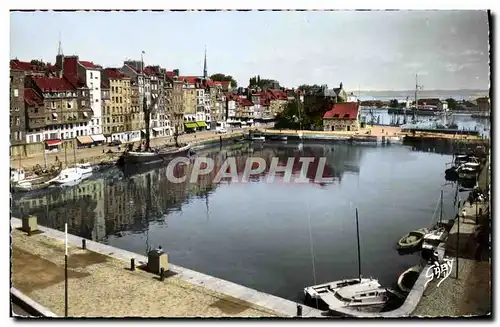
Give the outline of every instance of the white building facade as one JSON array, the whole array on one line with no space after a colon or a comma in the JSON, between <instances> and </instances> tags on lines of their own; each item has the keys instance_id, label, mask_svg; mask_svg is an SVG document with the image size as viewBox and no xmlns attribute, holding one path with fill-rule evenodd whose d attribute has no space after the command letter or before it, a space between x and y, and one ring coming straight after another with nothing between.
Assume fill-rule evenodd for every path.
<instances>
[{"instance_id":1,"label":"white building facade","mask_svg":"<svg viewBox=\"0 0 500 327\"><path fill-rule=\"evenodd\" d=\"M88 135L95 135L103 133L102 124L102 115L101 82L101 69L97 66L90 62L80 61L78 69L79 76L85 81L86 85L89 89L90 97L90 106L93 112L93 116L88 125Z\"/></svg>"}]
</instances>

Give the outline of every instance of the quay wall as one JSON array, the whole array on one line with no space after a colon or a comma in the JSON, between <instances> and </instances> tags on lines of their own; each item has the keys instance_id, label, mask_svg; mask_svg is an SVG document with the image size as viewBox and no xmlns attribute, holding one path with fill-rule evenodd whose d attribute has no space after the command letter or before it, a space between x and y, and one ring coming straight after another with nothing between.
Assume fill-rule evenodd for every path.
<instances>
[{"instance_id":1,"label":"quay wall","mask_svg":"<svg viewBox=\"0 0 500 327\"><path fill-rule=\"evenodd\" d=\"M169 262L169 269L183 280L187 282L252 304L269 309L286 317L295 317L297 314L297 307L298 303L281 298L221 279L207 275L173 264ZM142 255L113 247L89 240L86 240L86 246L87 250L109 256L124 262L125 265L129 264L131 259L135 259L136 264L147 264L147 257ZM64 242L65 236L64 232L38 225L38 229L43 232L45 236ZM321 310L302 305L302 317L323 317ZM83 238L68 233L68 243L74 246L81 246ZM18 227L22 225L22 220L11 216L11 222L12 228ZM164 249L167 253L169 249Z\"/></svg>"},{"instance_id":2,"label":"quay wall","mask_svg":"<svg viewBox=\"0 0 500 327\"><path fill-rule=\"evenodd\" d=\"M10 291L12 303L17 305L30 314L37 317L58 317L56 314L44 307L27 296L14 287L11 287Z\"/></svg>"}]
</instances>

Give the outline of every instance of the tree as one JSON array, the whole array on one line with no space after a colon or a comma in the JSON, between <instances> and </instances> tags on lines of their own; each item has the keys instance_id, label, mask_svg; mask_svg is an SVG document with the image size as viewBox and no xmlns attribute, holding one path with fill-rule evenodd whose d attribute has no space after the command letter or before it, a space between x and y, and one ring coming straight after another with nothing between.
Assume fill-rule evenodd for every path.
<instances>
[{"instance_id":1,"label":"tree","mask_svg":"<svg viewBox=\"0 0 500 327\"><path fill-rule=\"evenodd\" d=\"M255 88L257 87L263 90L268 90L266 89L272 88L274 83L277 83L279 89L279 82L276 81L271 79L262 79L259 74L257 76L250 78L248 88Z\"/></svg>"},{"instance_id":2,"label":"tree","mask_svg":"<svg viewBox=\"0 0 500 327\"><path fill-rule=\"evenodd\" d=\"M452 98L449 98L445 100L447 102L448 106L449 109L452 110L456 110L457 108L457 102L456 100Z\"/></svg>"},{"instance_id":3,"label":"tree","mask_svg":"<svg viewBox=\"0 0 500 327\"><path fill-rule=\"evenodd\" d=\"M214 81L225 81L230 82L230 84L232 88L236 88L237 87L237 83L231 75L226 75L221 73L217 73L210 76L210 78Z\"/></svg>"},{"instance_id":4,"label":"tree","mask_svg":"<svg viewBox=\"0 0 500 327\"><path fill-rule=\"evenodd\" d=\"M397 108L399 107L399 103L398 100L394 99L390 100L390 102L389 107L393 108Z\"/></svg>"},{"instance_id":5,"label":"tree","mask_svg":"<svg viewBox=\"0 0 500 327\"><path fill-rule=\"evenodd\" d=\"M281 128L302 129L310 125L312 121L304 110L303 105L296 100L288 102L285 108L282 112L278 113L276 117L276 127Z\"/></svg>"},{"instance_id":6,"label":"tree","mask_svg":"<svg viewBox=\"0 0 500 327\"><path fill-rule=\"evenodd\" d=\"M318 84L311 85L303 84L298 87L298 90L303 91L304 91L307 93L315 93L321 90L321 86L317 85Z\"/></svg>"}]
</instances>

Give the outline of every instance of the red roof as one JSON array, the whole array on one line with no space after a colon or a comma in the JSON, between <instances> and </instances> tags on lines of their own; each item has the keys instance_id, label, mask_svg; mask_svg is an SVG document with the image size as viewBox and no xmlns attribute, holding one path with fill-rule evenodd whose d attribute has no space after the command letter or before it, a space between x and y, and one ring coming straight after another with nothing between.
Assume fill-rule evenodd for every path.
<instances>
[{"instance_id":1,"label":"red roof","mask_svg":"<svg viewBox=\"0 0 500 327\"><path fill-rule=\"evenodd\" d=\"M68 81L66 78L43 77L42 77L34 76L32 78L33 81L42 92L47 92L68 91L75 89Z\"/></svg>"},{"instance_id":2,"label":"red roof","mask_svg":"<svg viewBox=\"0 0 500 327\"><path fill-rule=\"evenodd\" d=\"M241 97L238 99L238 103L243 106L253 106L254 104L249 100L245 97L241 98Z\"/></svg>"},{"instance_id":3,"label":"red roof","mask_svg":"<svg viewBox=\"0 0 500 327\"><path fill-rule=\"evenodd\" d=\"M10 61L10 68L13 69L25 71L43 71L44 69L45 68L35 65L34 65L29 62L25 62L15 59Z\"/></svg>"},{"instance_id":4,"label":"red roof","mask_svg":"<svg viewBox=\"0 0 500 327\"><path fill-rule=\"evenodd\" d=\"M357 119L359 107L359 102L347 102L345 103L337 103L333 104L331 109L324 114L323 118L344 119L354 120Z\"/></svg>"},{"instance_id":5,"label":"red roof","mask_svg":"<svg viewBox=\"0 0 500 327\"><path fill-rule=\"evenodd\" d=\"M100 69L100 67L99 66L94 64L93 62L85 61L79 61L79 63L83 66L87 68L94 69Z\"/></svg>"},{"instance_id":6,"label":"red roof","mask_svg":"<svg viewBox=\"0 0 500 327\"><path fill-rule=\"evenodd\" d=\"M35 104L43 105L43 100L41 96L32 88L25 88L24 91L24 98L25 102L29 105L37 105Z\"/></svg>"},{"instance_id":7,"label":"red roof","mask_svg":"<svg viewBox=\"0 0 500 327\"><path fill-rule=\"evenodd\" d=\"M169 79L173 79L175 75L174 71L167 71L166 74Z\"/></svg>"},{"instance_id":8,"label":"red roof","mask_svg":"<svg viewBox=\"0 0 500 327\"><path fill-rule=\"evenodd\" d=\"M85 88L87 87L83 80L82 79L78 77L78 57L76 56L69 56L64 58L63 68L63 72L64 76L71 85L75 88Z\"/></svg>"},{"instance_id":9,"label":"red roof","mask_svg":"<svg viewBox=\"0 0 500 327\"><path fill-rule=\"evenodd\" d=\"M128 76L120 72L119 69L115 68L107 68L103 70L108 79L125 79L129 78Z\"/></svg>"},{"instance_id":10,"label":"red roof","mask_svg":"<svg viewBox=\"0 0 500 327\"><path fill-rule=\"evenodd\" d=\"M199 77L195 76L179 76L179 80L181 80L187 83L188 84L195 84L202 81L201 80Z\"/></svg>"},{"instance_id":11,"label":"red roof","mask_svg":"<svg viewBox=\"0 0 500 327\"><path fill-rule=\"evenodd\" d=\"M224 87L229 87L230 83L229 81L214 81L212 82L216 85L220 85Z\"/></svg>"},{"instance_id":12,"label":"red roof","mask_svg":"<svg viewBox=\"0 0 500 327\"><path fill-rule=\"evenodd\" d=\"M287 100L287 96L286 93L278 89L270 89L268 90L267 90L266 94L269 98L269 100Z\"/></svg>"}]
</instances>

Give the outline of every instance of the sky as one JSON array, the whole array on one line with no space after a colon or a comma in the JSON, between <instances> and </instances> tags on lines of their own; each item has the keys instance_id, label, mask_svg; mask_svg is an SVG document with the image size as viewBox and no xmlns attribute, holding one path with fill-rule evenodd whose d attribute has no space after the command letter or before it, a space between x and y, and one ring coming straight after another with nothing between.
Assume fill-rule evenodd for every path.
<instances>
[{"instance_id":1,"label":"sky","mask_svg":"<svg viewBox=\"0 0 500 327\"><path fill-rule=\"evenodd\" d=\"M126 59L139 59L143 50L145 64L160 65L168 69L179 69L181 75L202 75L204 50L206 46L208 74L221 73L232 75L240 86L247 86L249 78L258 74L263 78L277 79L282 86L293 87L303 84L326 84L330 87L336 87L342 82L347 91L368 90L407 90L415 88L415 75L418 74L418 83L424 90L489 89L489 29L486 11L361 11L227 12L12 12L10 16L10 57L22 60L40 59L54 63L60 38L65 55L78 55L81 60L92 61L105 67L121 67Z\"/></svg>"}]
</instances>

